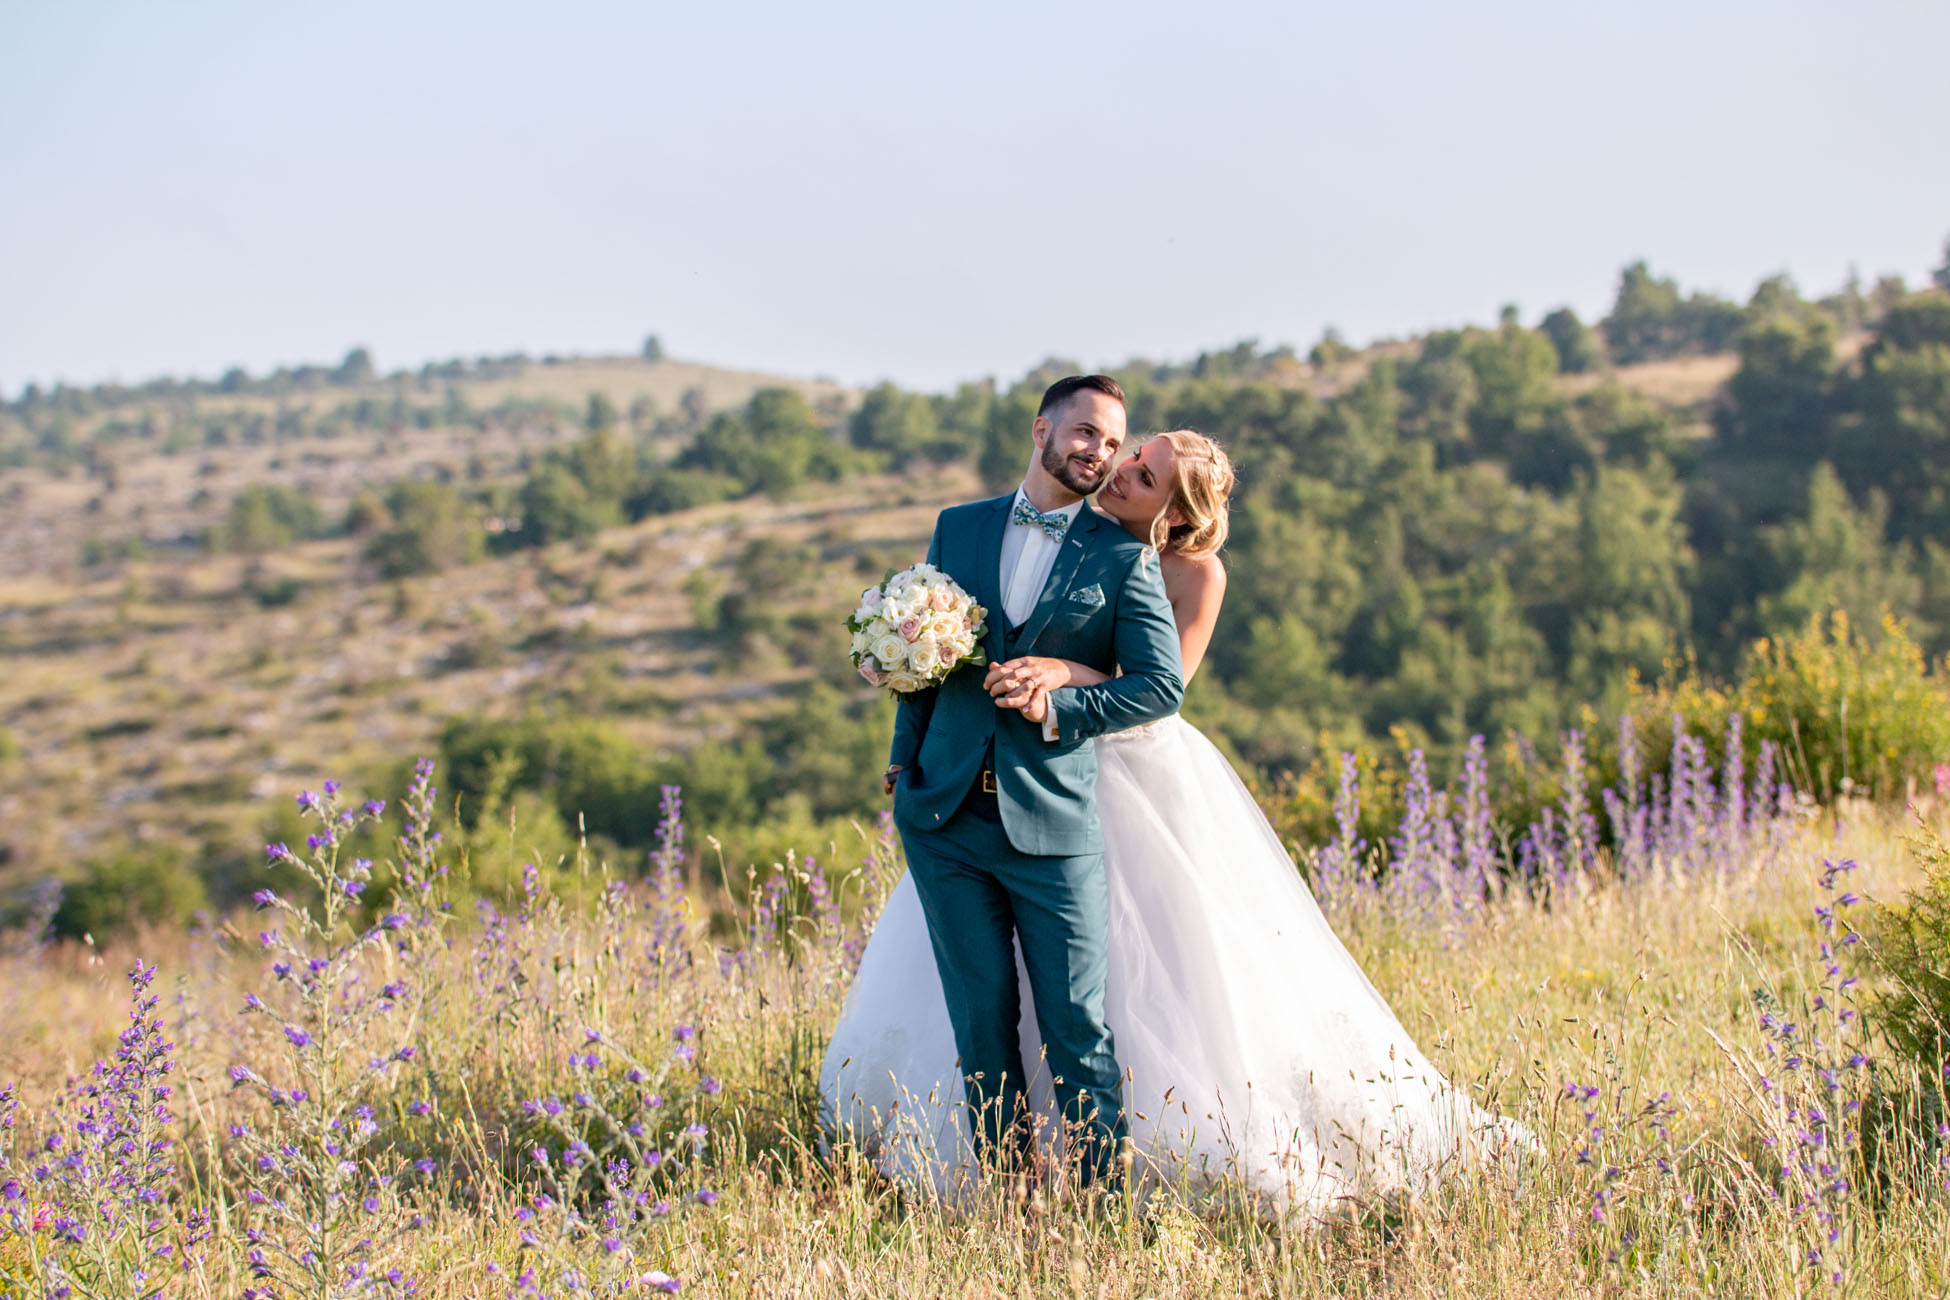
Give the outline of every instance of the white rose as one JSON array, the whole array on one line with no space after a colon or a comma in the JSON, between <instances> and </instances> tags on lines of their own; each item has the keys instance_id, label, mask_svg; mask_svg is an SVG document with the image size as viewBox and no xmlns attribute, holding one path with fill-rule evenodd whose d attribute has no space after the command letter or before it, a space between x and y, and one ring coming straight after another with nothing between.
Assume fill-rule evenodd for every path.
<instances>
[{"instance_id":1,"label":"white rose","mask_svg":"<svg viewBox=\"0 0 1950 1300\"><path fill-rule=\"evenodd\" d=\"M870 652L872 639L866 630L862 629L851 633L850 653L857 658Z\"/></svg>"},{"instance_id":2,"label":"white rose","mask_svg":"<svg viewBox=\"0 0 1950 1300\"><path fill-rule=\"evenodd\" d=\"M924 630L924 634L936 640L943 640L958 634L964 629L963 620L959 614L951 612L933 614L927 619Z\"/></svg>"},{"instance_id":3,"label":"white rose","mask_svg":"<svg viewBox=\"0 0 1950 1300\"><path fill-rule=\"evenodd\" d=\"M890 673L887 680L887 685L896 692L911 693L922 689L926 684L922 678L911 672L904 670L898 670Z\"/></svg>"},{"instance_id":4,"label":"white rose","mask_svg":"<svg viewBox=\"0 0 1950 1300\"><path fill-rule=\"evenodd\" d=\"M958 664L973 651L973 639L960 631L941 641L943 662L950 665Z\"/></svg>"},{"instance_id":5,"label":"white rose","mask_svg":"<svg viewBox=\"0 0 1950 1300\"><path fill-rule=\"evenodd\" d=\"M871 647L873 655L883 668L891 672L905 667L907 662L908 643L895 631L875 637Z\"/></svg>"},{"instance_id":6,"label":"white rose","mask_svg":"<svg viewBox=\"0 0 1950 1300\"><path fill-rule=\"evenodd\" d=\"M925 677L933 675L944 663L942 648L941 644L933 638L924 636L909 647L908 663L912 671Z\"/></svg>"}]
</instances>

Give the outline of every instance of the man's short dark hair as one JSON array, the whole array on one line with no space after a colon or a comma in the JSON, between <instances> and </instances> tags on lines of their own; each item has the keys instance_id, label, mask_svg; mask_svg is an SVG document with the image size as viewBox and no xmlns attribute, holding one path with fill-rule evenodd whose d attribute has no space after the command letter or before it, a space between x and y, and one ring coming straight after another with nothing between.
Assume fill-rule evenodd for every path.
<instances>
[{"instance_id":1,"label":"man's short dark hair","mask_svg":"<svg viewBox=\"0 0 1950 1300\"><path fill-rule=\"evenodd\" d=\"M1125 402L1125 395L1117 381L1108 375L1092 374L1069 376L1058 380L1045 391L1037 412L1039 417L1063 405L1076 393L1087 390L1098 392L1115 400L1122 406Z\"/></svg>"}]
</instances>

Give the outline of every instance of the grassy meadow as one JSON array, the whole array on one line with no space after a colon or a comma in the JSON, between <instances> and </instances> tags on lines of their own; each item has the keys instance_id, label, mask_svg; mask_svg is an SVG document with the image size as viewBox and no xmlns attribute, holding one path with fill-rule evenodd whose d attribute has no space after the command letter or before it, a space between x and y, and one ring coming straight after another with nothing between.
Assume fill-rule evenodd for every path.
<instances>
[{"instance_id":1,"label":"grassy meadow","mask_svg":"<svg viewBox=\"0 0 1950 1300\"><path fill-rule=\"evenodd\" d=\"M714 898L683 894L685 840L673 815L652 878L625 886L586 861L556 894L539 875L512 905L449 909L460 871L425 834L424 798L408 799L391 913L362 913L300 890L306 857L327 887L362 875L327 846L270 863L258 913L211 931L146 934L105 954L80 945L15 949L0 968L0 1072L11 1081L7 1206L26 1230L0 1237L0 1284L25 1297L36 1261L57 1253L84 1295L136 1295L135 1270L165 1240L175 1249L149 1271L167 1295L343 1295L640 1294L677 1286L689 1296L1186 1296L1939 1295L1950 1285L1950 1171L1938 1137L1943 1085L1888 1051L1852 1012L1893 993L1875 961L1879 909L1921 881L1900 821L1866 807L1797 814L1735 870L1573 878L1554 905L1511 892L1459 924L1423 928L1370 901L1334 908L1338 931L1428 1053L1473 1098L1532 1127L1543 1149L1513 1168L1460 1175L1415 1202L1354 1203L1322 1222L1276 1224L1229 1188L1152 1189L1129 1205L1085 1206L1058 1181L985 1183L954 1207L902 1192L847 1149L823 1155L815 1102L820 1051L842 1005L857 943L900 868L884 831L822 848L822 862L793 858L773 884ZM155 963L152 991L174 1053L167 1106L173 1174L144 1239L128 1214L91 1219L92 1246L61 1244L59 1197L87 1179L32 1181L44 1133L76 1123L74 1085L126 1026L123 970L133 958ZM1825 1108L1835 1179L1780 1172L1811 1105ZM1768 1016L1804 1020L1809 1067L1798 1072L1769 1050ZM314 988L275 965L295 935L303 952L332 953ZM360 1117L356 1174L310 1162ZM594 1159L617 1160L636 1124L635 1172L598 1184ZM1840 993L1822 955L1832 949L1862 981ZM1818 920L1844 887L1858 897L1832 932ZM1826 888L1822 864L1845 857L1860 866ZM253 1172L269 1151L285 1162L267 1183ZM259 1186L293 1202L290 1213L267 1210ZM1865 944L1822 948L1860 926ZM309 1269L274 1253L317 1250ZM310 934L291 899L325 924Z\"/></svg>"}]
</instances>

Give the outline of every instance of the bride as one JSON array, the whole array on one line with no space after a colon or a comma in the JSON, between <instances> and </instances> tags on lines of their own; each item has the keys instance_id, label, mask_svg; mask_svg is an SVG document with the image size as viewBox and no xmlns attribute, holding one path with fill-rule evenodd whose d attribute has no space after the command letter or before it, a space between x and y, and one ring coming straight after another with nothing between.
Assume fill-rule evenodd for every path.
<instances>
[{"instance_id":1,"label":"bride","mask_svg":"<svg viewBox=\"0 0 1950 1300\"><path fill-rule=\"evenodd\" d=\"M1449 1164L1522 1138L1521 1130L1476 1108L1431 1066L1333 932L1280 841L1227 761L1197 730L1175 716L1098 740L1098 788L1109 895L1107 1015L1124 1068L1124 1106L1139 1175L1185 1187L1230 1177L1275 1211L1319 1216L1349 1197L1424 1188ZM902 877L877 923L824 1060L820 1082L828 1126L851 1135L886 1175L947 1196L974 1170L955 1043L923 912L911 877ZM1198 433L1157 434L1117 469L1096 499L1098 509L1156 548L1190 680L1211 641L1227 579L1217 554L1226 539L1233 470L1221 447ZM989 670L1010 705L1064 685L1102 682L1103 674L1062 660L1031 658ZM1026 990L1020 1034L1025 1062L1037 1061L1041 1039ZM1047 1071L1031 1065L1030 1100L1054 1122Z\"/></svg>"}]
</instances>

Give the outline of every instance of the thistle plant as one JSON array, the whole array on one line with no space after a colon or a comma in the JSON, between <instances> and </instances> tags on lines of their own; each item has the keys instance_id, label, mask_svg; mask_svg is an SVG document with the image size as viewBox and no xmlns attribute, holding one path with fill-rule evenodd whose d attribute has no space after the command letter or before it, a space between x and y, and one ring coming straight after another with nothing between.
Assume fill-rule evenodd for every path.
<instances>
[{"instance_id":1,"label":"thistle plant","mask_svg":"<svg viewBox=\"0 0 1950 1300\"><path fill-rule=\"evenodd\" d=\"M722 1085L700 1069L696 1028L682 1024L657 1062L649 1065L593 1027L568 1052L573 1085L568 1095L529 1098L521 1107L531 1126L523 1161L532 1192L515 1214L522 1226L523 1266L509 1293L534 1296L546 1284L572 1295L609 1295L637 1290L676 1291L679 1283L659 1267L669 1254L671 1225L687 1210L715 1206L718 1194L702 1184L699 1163L707 1148L709 1131L700 1116Z\"/></svg>"},{"instance_id":2,"label":"thistle plant","mask_svg":"<svg viewBox=\"0 0 1950 1300\"><path fill-rule=\"evenodd\" d=\"M1334 803L1334 814L1337 833L1335 841L1319 850L1314 858L1316 890L1329 907L1345 906L1360 887L1360 858L1367 845L1358 833L1360 810L1359 770L1356 756L1352 752L1342 754L1338 786Z\"/></svg>"},{"instance_id":3,"label":"thistle plant","mask_svg":"<svg viewBox=\"0 0 1950 1300\"><path fill-rule=\"evenodd\" d=\"M174 1048L156 1011L160 999L151 991L156 967L137 961L128 975L132 997L129 1021L111 1058L96 1061L86 1077L73 1083L57 1114L62 1118L29 1155L15 1150L17 1107L14 1089L0 1090L0 1125L6 1145L0 1171L0 1235L17 1239L31 1276L49 1297L158 1297L201 1257L197 1247L209 1234L207 1215L197 1212L179 1215L172 1109Z\"/></svg>"},{"instance_id":4,"label":"thistle plant","mask_svg":"<svg viewBox=\"0 0 1950 1300\"><path fill-rule=\"evenodd\" d=\"M1763 1006L1759 1015L1765 1061L1757 1075L1764 1143L1776 1159L1777 1194L1791 1216L1807 1268L1829 1284L1843 1283L1855 1225L1849 1210L1861 1177L1861 1115L1872 1065L1854 1001L1859 978L1845 968L1844 955L1859 942L1859 934L1846 923L1845 912L1861 900L1837 885L1857 864L1845 860L1824 862L1820 883L1828 898L1815 906L1820 972L1811 991L1797 1010Z\"/></svg>"},{"instance_id":5,"label":"thistle plant","mask_svg":"<svg viewBox=\"0 0 1950 1300\"><path fill-rule=\"evenodd\" d=\"M391 1262L417 1218L411 1211L409 1183L433 1172L426 1162L412 1169L394 1139L402 1115L426 1112L432 1103L417 1099L411 1108L393 1105L418 1054L413 1021L414 990L400 977L402 944L411 919L405 911L390 911L362 924L360 903L374 873L371 861L341 855L346 835L383 814L383 802L343 807L337 782L326 782L322 794L300 793L298 807L315 826L302 855L279 843L265 849L272 866L297 871L316 891L316 902L303 905L266 887L254 897L270 926L258 934L258 946L269 959L269 986L245 996L245 1012L276 1029L262 1036L264 1055L230 1067L233 1085L255 1093L263 1104L255 1121L233 1124L228 1148L235 1179L250 1207L247 1237L254 1284L248 1297L307 1295L321 1299L399 1291L406 1278Z\"/></svg>"},{"instance_id":6,"label":"thistle plant","mask_svg":"<svg viewBox=\"0 0 1950 1300\"><path fill-rule=\"evenodd\" d=\"M1589 1199L1587 1214L1598 1250L1594 1263L1600 1271L1621 1277L1642 1266L1649 1251L1670 1249L1679 1243L1658 1239L1668 1224L1683 1222L1695 1199L1681 1177L1680 1162L1693 1148L1678 1146L1670 1128L1680 1111L1668 1090L1639 1102L1616 1076L1598 1083L1565 1082L1558 1100L1576 1111L1575 1164L1583 1174Z\"/></svg>"}]
</instances>

